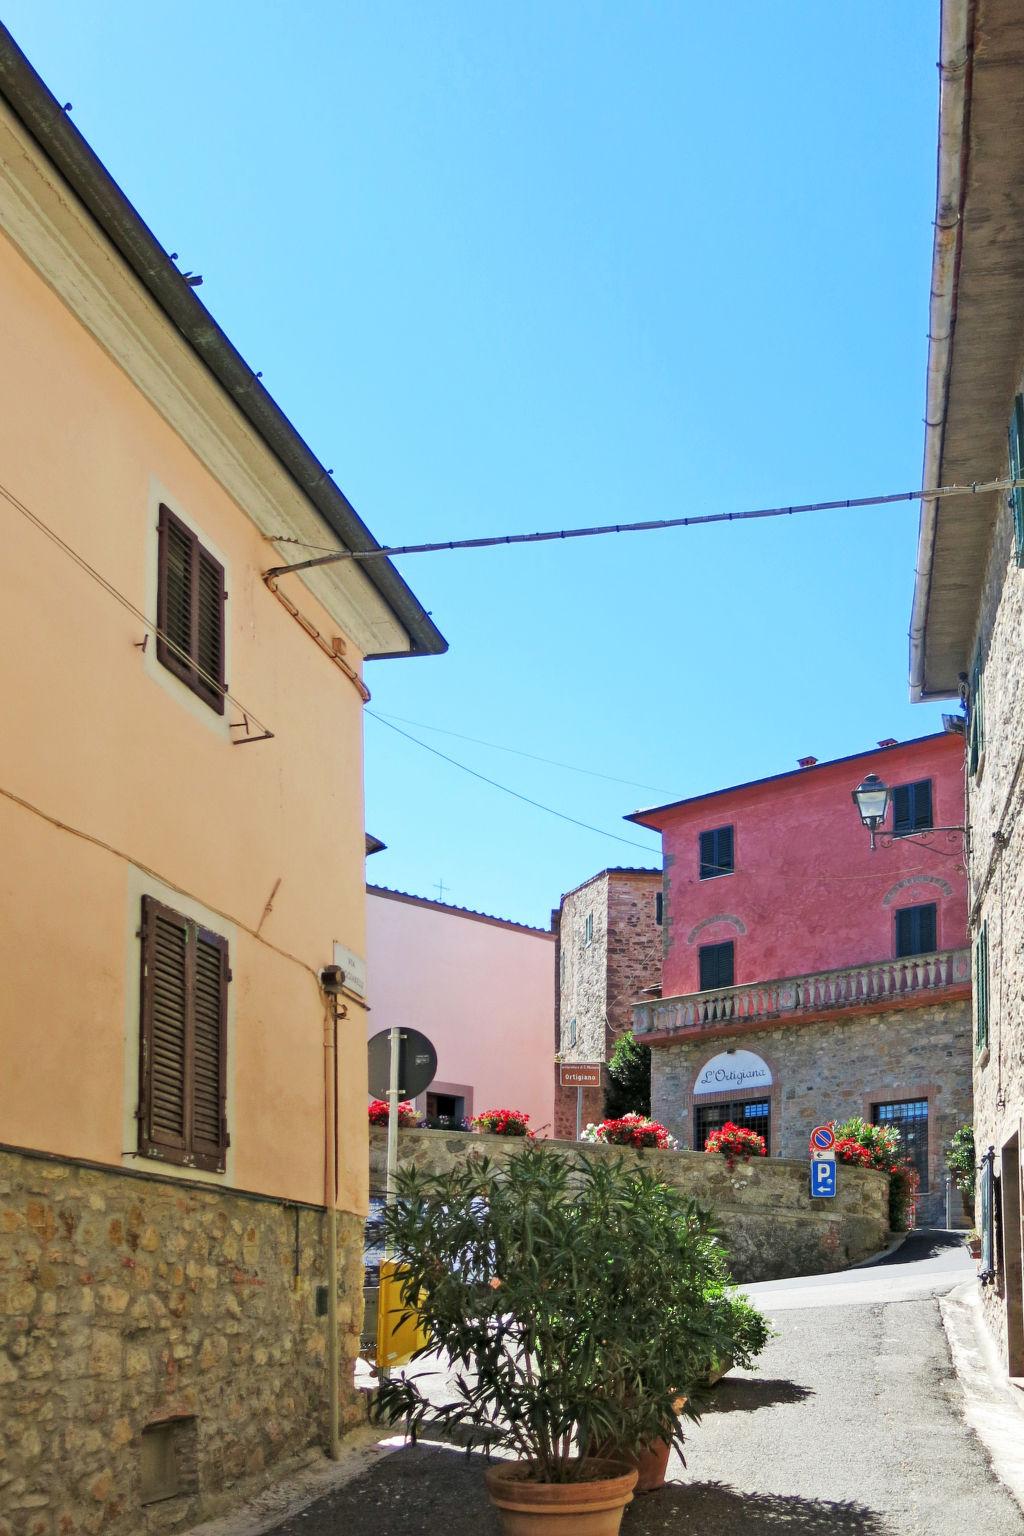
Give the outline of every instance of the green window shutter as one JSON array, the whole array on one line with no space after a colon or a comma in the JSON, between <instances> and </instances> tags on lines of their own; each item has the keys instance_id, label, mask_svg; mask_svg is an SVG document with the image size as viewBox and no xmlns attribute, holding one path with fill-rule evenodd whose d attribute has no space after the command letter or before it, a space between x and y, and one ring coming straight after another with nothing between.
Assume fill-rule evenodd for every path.
<instances>
[{"instance_id":1,"label":"green window shutter","mask_svg":"<svg viewBox=\"0 0 1024 1536\"><path fill-rule=\"evenodd\" d=\"M734 982L734 945L731 940L723 943L701 946L699 950L700 990L704 991L733 986Z\"/></svg>"},{"instance_id":2,"label":"green window shutter","mask_svg":"<svg viewBox=\"0 0 1024 1536\"><path fill-rule=\"evenodd\" d=\"M1019 394L1015 399L1009 432L1009 461L1011 478L1017 480L1022 478L1022 461L1024 457L1024 398ZM1010 494L1014 525L1016 562L1019 566L1024 565L1024 488L1014 488Z\"/></svg>"},{"instance_id":3,"label":"green window shutter","mask_svg":"<svg viewBox=\"0 0 1024 1536\"><path fill-rule=\"evenodd\" d=\"M974 661L971 674L970 697L968 759L969 773L974 775L977 771L985 745L983 679L980 658Z\"/></svg>"},{"instance_id":4,"label":"green window shutter","mask_svg":"<svg viewBox=\"0 0 1024 1536\"><path fill-rule=\"evenodd\" d=\"M893 812L893 831L895 835L931 828L934 824L932 806L932 785L929 779L894 787L892 794Z\"/></svg>"},{"instance_id":5,"label":"green window shutter","mask_svg":"<svg viewBox=\"0 0 1024 1536\"><path fill-rule=\"evenodd\" d=\"M989 1035L989 972L987 922L982 925L975 942L974 989L976 1016L976 1047L980 1052L988 1045Z\"/></svg>"}]
</instances>

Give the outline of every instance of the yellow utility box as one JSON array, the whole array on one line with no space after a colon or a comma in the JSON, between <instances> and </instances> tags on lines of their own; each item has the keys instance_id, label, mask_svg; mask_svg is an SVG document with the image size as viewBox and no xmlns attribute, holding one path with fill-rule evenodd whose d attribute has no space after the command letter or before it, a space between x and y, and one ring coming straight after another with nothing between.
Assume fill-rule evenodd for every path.
<instances>
[{"instance_id":1,"label":"yellow utility box","mask_svg":"<svg viewBox=\"0 0 1024 1536\"><path fill-rule=\"evenodd\" d=\"M402 1302L402 1268L393 1261L383 1261L380 1266L380 1275L376 1335L376 1365L382 1368L396 1367L409 1362L416 1351L429 1342L429 1332L416 1312Z\"/></svg>"}]
</instances>

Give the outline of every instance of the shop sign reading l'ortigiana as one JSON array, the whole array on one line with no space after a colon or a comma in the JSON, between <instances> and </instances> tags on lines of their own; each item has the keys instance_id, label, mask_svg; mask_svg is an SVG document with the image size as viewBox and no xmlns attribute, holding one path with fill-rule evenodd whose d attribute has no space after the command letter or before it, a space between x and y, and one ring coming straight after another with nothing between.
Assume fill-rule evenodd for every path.
<instances>
[{"instance_id":1,"label":"shop sign reading l'ortigiana","mask_svg":"<svg viewBox=\"0 0 1024 1536\"><path fill-rule=\"evenodd\" d=\"M694 1095L737 1091L744 1094L770 1087L773 1081L771 1072L764 1060L753 1052L737 1050L716 1055L698 1072L693 1091Z\"/></svg>"}]
</instances>

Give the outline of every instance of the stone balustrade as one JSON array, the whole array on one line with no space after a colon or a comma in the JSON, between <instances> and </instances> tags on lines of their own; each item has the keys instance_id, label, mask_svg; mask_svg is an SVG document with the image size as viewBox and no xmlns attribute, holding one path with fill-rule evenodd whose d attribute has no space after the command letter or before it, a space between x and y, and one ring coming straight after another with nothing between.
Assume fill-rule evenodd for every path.
<instances>
[{"instance_id":1,"label":"stone balustrade","mask_svg":"<svg viewBox=\"0 0 1024 1536\"><path fill-rule=\"evenodd\" d=\"M891 1008L912 997L950 989L969 987L971 974L970 950L962 948L814 973L658 999L633 1006L633 1032L640 1038L648 1034L661 1035L794 1018L823 1017L829 1013L870 1007Z\"/></svg>"}]
</instances>

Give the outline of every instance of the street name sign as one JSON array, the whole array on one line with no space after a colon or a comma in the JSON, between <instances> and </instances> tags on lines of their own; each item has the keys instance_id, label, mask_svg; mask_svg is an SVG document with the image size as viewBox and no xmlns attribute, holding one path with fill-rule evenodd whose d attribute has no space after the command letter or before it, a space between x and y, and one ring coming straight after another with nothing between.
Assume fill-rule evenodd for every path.
<instances>
[{"instance_id":1,"label":"street name sign","mask_svg":"<svg viewBox=\"0 0 1024 1536\"><path fill-rule=\"evenodd\" d=\"M815 1198L835 1198L837 1183L837 1168L834 1160L815 1160L810 1163L811 1185L811 1196Z\"/></svg>"},{"instance_id":2,"label":"street name sign","mask_svg":"<svg viewBox=\"0 0 1024 1536\"><path fill-rule=\"evenodd\" d=\"M586 1088L598 1088L602 1086L601 1075L602 1063L578 1063L568 1064L562 1063L560 1067L560 1083L561 1087Z\"/></svg>"}]
</instances>

